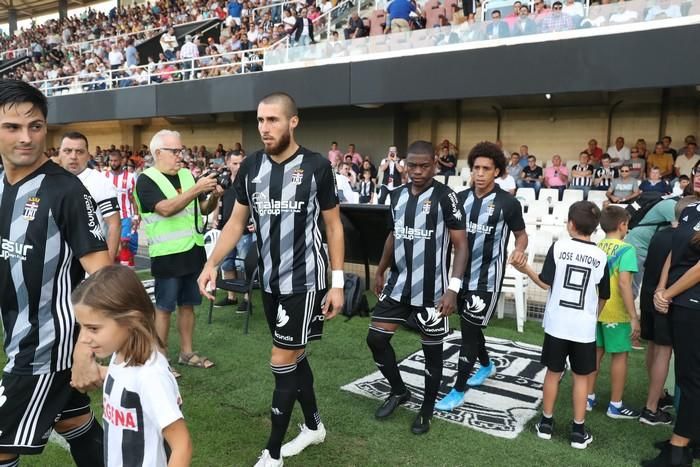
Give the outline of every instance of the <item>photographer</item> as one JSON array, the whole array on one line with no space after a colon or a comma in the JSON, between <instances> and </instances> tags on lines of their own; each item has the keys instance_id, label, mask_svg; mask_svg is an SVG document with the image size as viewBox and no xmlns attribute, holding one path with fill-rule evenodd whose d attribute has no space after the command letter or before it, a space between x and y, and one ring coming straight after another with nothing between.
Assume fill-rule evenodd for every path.
<instances>
[{"instance_id":1,"label":"photographer","mask_svg":"<svg viewBox=\"0 0 700 467\"><path fill-rule=\"evenodd\" d=\"M448 144L444 144L440 149L439 156L437 160L439 165L440 174L446 176L452 176L456 175L456 159L455 155L450 153Z\"/></svg>"},{"instance_id":2,"label":"photographer","mask_svg":"<svg viewBox=\"0 0 700 467\"><path fill-rule=\"evenodd\" d=\"M380 164L379 170L383 172L380 191L381 190L378 202L379 204L383 204L390 191L402 184L401 179L401 175L405 170L403 161L399 159L398 154L397 146L390 146L387 156Z\"/></svg>"},{"instance_id":3,"label":"photographer","mask_svg":"<svg viewBox=\"0 0 700 467\"><path fill-rule=\"evenodd\" d=\"M228 171L225 175L229 177L229 181L224 187L223 194L219 199L217 211L218 211L216 229L221 230L228 221L233 210L236 200L236 192L233 183L240 167L243 157L240 151L235 150L227 153L224 160ZM221 265L224 280L234 278L237 270L242 271L244 267L243 261L236 261L236 258L245 258L252 243L252 234L254 231L254 225L250 220L236 246L224 259ZM213 305L216 307L222 307L237 304L237 299L235 293L229 291L228 294ZM248 307L248 297L246 293L243 300L238 307L238 311L243 312L247 311Z\"/></svg>"},{"instance_id":4,"label":"photographer","mask_svg":"<svg viewBox=\"0 0 700 467\"><path fill-rule=\"evenodd\" d=\"M204 248L203 232L199 205L205 201L208 193L212 194L201 210L201 214L207 215L215 208L223 191L222 187L218 185L216 172L195 180L190 171L180 167L179 157L183 147L179 133L163 129L152 137L150 144L150 150L155 162L154 167L145 170L138 179L136 185L136 202L145 227L151 263L151 273L155 280L156 318L156 329L162 342L167 346L171 313L178 309L177 325L180 337L180 349L178 363L199 368L211 368L215 363L193 351L192 340L194 328L194 307L202 302L196 280L206 260Z\"/></svg>"}]
</instances>

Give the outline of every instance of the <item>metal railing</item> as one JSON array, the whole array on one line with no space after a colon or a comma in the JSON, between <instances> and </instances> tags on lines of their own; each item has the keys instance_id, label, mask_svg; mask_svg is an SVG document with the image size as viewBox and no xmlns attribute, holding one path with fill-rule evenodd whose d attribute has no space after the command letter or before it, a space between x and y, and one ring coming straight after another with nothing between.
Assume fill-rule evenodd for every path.
<instances>
[{"instance_id":1,"label":"metal railing","mask_svg":"<svg viewBox=\"0 0 700 467\"><path fill-rule=\"evenodd\" d=\"M30 48L17 48L19 49L7 50L9 51L0 52L0 60L11 60L17 58L25 57L30 55Z\"/></svg>"},{"instance_id":2,"label":"metal railing","mask_svg":"<svg viewBox=\"0 0 700 467\"><path fill-rule=\"evenodd\" d=\"M257 18L260 16L260 12L265 10L269 10L275 8L280 8L283 12L285 6L293 4L306 5L302 0L282 0L258 7L251 10L253 18Z\"/></svg>"}]
</instances>

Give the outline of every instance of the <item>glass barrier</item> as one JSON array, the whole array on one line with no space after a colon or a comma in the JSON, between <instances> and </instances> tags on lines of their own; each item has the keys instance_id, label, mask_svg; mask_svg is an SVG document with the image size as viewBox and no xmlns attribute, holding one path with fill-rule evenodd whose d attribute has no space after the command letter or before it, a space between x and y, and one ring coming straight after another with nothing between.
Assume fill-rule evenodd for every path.
<instances>
[{"instance_id":1,"label":"glass barrier","mask_svg":"<svg viewBox=\"0 0 700 467\"><path fill-rule=\"evenodd\" d=\"M453 17L453 23L426 29L372 36L348 40L336 40L332 37L323 43L302 46L295 44L288 48L271 50L266 54L264 63L266 70L304 66L351 60L355 57L365 57L370 54L406 51L422 48L472 43L496 39L507 39L525 36L580 30L600 29L593 34L619 33L621 29L610 26L638 24L634 27L624 29L639 30L650 28L683 24L681 18L700 15L700 0L683 1L675 0L631 0L612 3L591 5L583 16L573 15L566 9L554 8L530 12L524 7L518 14L484 22L466 21L460 23L458 17ZM549 35L540 40L554 39ZM663 25L660 20L667 20Z\"/></svg>"}]
</instances>

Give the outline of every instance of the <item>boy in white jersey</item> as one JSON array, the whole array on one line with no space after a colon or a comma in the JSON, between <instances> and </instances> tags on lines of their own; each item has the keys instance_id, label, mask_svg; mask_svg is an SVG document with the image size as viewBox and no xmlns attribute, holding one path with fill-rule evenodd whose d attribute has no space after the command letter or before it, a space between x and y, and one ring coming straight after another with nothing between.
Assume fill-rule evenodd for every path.
<instances>
[{"instance_id":1,"label":"boy in white jersey","mask_svg":"<svg viewBox=\"0 0 700 467\"><path fill-rule=\"evenodd\" d=\"M588 375L596 370L596 327L598 315L610 294L606 254L590 241L590 237L596 228L600 218L600 209L591 202L581 201L572 205L569 210L567 228L571 238L557 241L550 248L540 274L536 274L529 265L514 265L542 288L549 290L543 324L545 332L541 361L547 368L543 389L543 411L541 419L535 426L539 438L551 439L554 427L553 412L562 373L565 369L566 357L570 360L573 377L573 407L574 417L571 436L571 447L585 449L594 439L584 426L586 408Z\"/></svg>"}]
</instances>

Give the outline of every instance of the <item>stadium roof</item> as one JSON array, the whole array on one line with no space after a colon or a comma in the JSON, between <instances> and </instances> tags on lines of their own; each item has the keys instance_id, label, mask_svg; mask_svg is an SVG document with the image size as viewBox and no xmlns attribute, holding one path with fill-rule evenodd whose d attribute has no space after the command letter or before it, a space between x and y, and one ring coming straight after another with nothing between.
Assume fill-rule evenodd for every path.
<instances>
[{"instance_id":1,"label":"stadium roof","mask_svg":"<svg viewBox=\"0 0 700 467\"><path fill-rule=\"evenodd\" d=\"M17 21L21 20L58 12L58 2L54 0L0 0L0 23L8 23L9 9L13 7L17 10ZM67 0L68 8L86 7L104 0Z\"/></svg>"}]
</instances>

